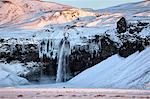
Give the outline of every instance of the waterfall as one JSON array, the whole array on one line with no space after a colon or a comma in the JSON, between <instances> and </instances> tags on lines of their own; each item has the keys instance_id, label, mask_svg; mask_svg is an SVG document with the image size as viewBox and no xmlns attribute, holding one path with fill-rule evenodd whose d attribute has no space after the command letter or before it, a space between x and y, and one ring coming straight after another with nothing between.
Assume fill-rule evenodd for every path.
<instances>
[{"instance_id":1,"label":"waterfall","mask_svg":"<svg viewBox=\"0 0 150 99\"><path fill-rule=\"evenodd\" d=\"M58 58L57 61L58 65L56 77L56 82L63 82L67 81L70 73L69 66L68 68L69 61L70 47L70 43L67 39L67 37L64 37L59 44L58 42L56 46L55 42L54 41L50 39L46 40L47 39L42 40L39 45L39 59L40 57L41 61L43 61L42 59L46 56L47 58L51 58L55 59L56 57ZM43 76L42 71L41 69L41 77ZM57 52L56 50L58 48ZM56 49L55 46L57 47Z\"/></svg>"},{"instance_id":2,"label":"waterfall","mask_svg":"<svg viewBox=\"0 0 150 99\"><path fill-rule=\"evenodd\" d=\"M69 76L69 69L68 65L69 61L70 45L70 42L66 39L68 38L63 38L65 39L62 39L59 45L59 50L58 65L56 79L56 81L57 83L62 82L68 81L67 80Z\"/></svg>"}]
</instances>

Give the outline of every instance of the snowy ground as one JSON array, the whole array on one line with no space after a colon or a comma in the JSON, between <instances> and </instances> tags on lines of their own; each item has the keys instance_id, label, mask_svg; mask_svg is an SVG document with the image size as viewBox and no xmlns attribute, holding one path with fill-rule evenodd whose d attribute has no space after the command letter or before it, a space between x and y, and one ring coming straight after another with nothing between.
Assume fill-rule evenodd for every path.
<instances>
[{"instance_id":1,"label":"snowy ground","mask_svg":"<svg viewBox=\"0 0 150 99\"><path fill-rule=\"evenodd\" d=\"M21 99L52 99L56 98L61 99L94 99L132 99L130 98L139 99L149 99L150 97L150 91L148 90L132 90L114 89L46 89L48 88L44 89L18 89L10 88L6 88L4 89L0 89L0 99Z\"/></svg>"},{"instance_id":2,"label":"snowy ground","mask_svg":"<svg viewBox=\"0 0 150 99\"><path fill-rule=\"evenodd\" d=\"M149 57L150 51L150 46L143 51L139 53L140 52L137 52L133 54L126 58L123 58L118 55L114 55L105 60L98 64L84 71L78 75L67 82L65 83L46 84L40 85L32 85L34 84L23 86L18 86L16 87L27 88L48 88L46 87L53 88L124 88L129 89L127 88L138 89L149 89L150 87L149 83L150 81L150 75L149 77L150 69L149 63L150 59Z\"/></svg>"}]
</instances>

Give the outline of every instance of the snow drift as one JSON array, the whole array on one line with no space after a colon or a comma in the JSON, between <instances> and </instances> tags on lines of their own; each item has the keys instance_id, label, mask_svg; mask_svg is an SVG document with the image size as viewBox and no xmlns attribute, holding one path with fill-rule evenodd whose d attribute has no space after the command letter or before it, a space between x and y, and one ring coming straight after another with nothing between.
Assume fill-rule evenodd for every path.
<instances>
[{"instance_id":1,"label":"snow drift","mask_svg":"<svg viewBox=\"0 0 150 99\"><path fill-rule=\"evenodd\" d=\"M69 83L77 86L95 88L134 88L146 88L146 83L147 85L150 81L150 59L150 48L148 48L143 51L139 53L137 52L134 54L124 59L120 57L117 55L115 55L107 59L93 67L86 70L69 81Z\"/></svg>"},{"instance_id":2,"label":"snow drift","mask_svg":"<svg viewBox=\"0 0 150 99\"><path fill-rule=\"evenodd\" d=\"M0 87L11 87L15 86L20 85L28 84L28 81L24 78L17 76L18 75L14 73L18 70L14 71L15 69L11 67L10 68L8 67L3 66L3 64L0 64ZM20 67L18 66L13 66L16 67ZM5 65L8 66L10 65Z\"/></svg>"}]
</instances>

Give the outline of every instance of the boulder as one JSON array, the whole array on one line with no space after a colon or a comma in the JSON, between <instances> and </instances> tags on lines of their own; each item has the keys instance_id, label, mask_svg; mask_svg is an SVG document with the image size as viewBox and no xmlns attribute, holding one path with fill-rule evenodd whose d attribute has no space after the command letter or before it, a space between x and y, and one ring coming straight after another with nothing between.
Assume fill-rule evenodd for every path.
<instances>
[{"instance_id":1,"label":"boulder","mask_svg":"<svg viewBox=\"0 0 150 99\"><path fill-rule=\"evenodd\" d=\"M117 32L120 33L125 33L127 30L127 23L125 18L123 16L117 23Z\"/></svg>"}]
</instances>

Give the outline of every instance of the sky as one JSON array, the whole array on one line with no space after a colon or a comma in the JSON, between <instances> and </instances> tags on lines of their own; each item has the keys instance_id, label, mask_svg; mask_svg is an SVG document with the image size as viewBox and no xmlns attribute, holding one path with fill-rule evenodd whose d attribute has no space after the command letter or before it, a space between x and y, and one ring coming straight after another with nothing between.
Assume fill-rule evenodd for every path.
<instances>
[{"instance_id":1,"label":"sky","mask_svg":"<svg viewBox=\"0 0 150 99\"><path fill-rule=\"evenodd\" d=\"M100 9L109 7L125 3L135 2L144 1L142 0L43 0L46 1L50 1L59 3L69 5L80 8L87 8Z\"/></svg>"}]
</instances>

